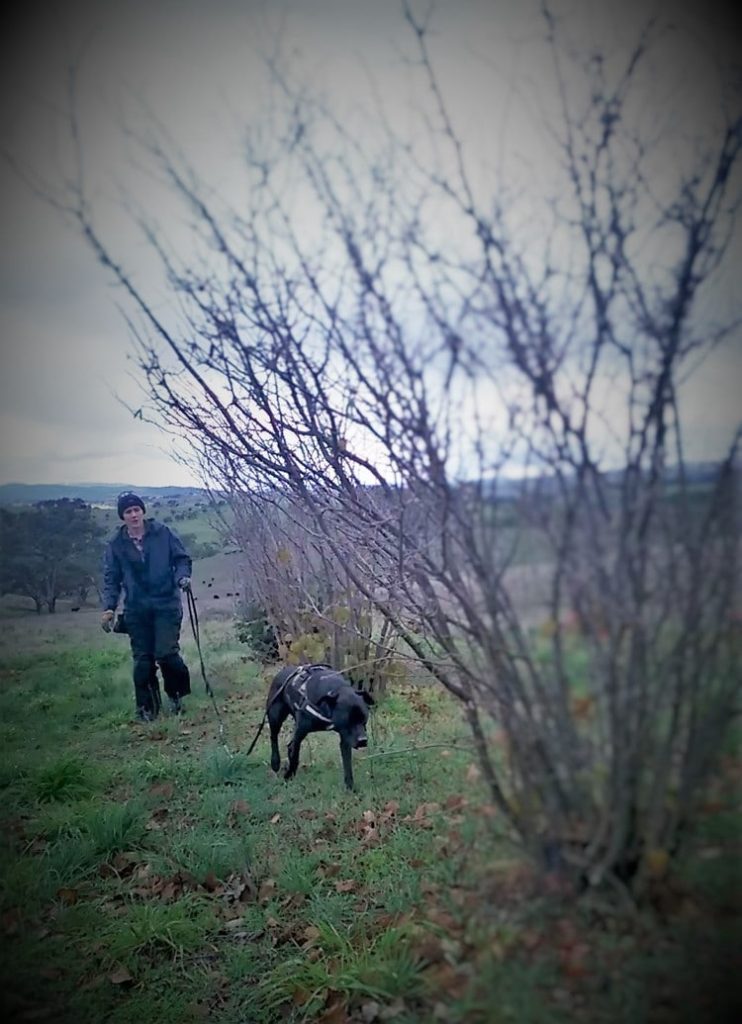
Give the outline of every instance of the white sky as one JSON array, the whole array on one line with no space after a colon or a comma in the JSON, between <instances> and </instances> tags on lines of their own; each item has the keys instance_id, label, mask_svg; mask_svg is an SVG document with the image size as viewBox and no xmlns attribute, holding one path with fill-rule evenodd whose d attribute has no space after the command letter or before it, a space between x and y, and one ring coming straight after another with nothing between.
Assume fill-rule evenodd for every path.
<instances>
[{"instance_id":1,"label":"white sky","mask_svg":"<svg viewBox=\"0 0 742 1024\"><path fill-rule=\"evenodd\" d=\"M369 68L388 99L398 95L401 110L407 95L399 67L404 30L397 0L97 0L45 1L7 30L0 116L0 145L54 175L69 159L57 112L64 107L65 67L80 55L79 103L87 172L97 201L116 196L115 178L133 188L147 188L129 167L130 148L121 140L120 114L131 120L139 99L147 103L217 188L228 180L240 147L235 125L259 117L267 95L256 51L282 21L293 66L341 101L363 93ZM49 482L110 481L152 486L198 482L172 456L172 440L132 416L113 396L116 392L136 407L140 404L127 326L116 304L120 299L81 241L2 164L0 168L0 481ZM486 141L517 167L534 145L519 98L537 88L542 76L535 39L540 27L529 0L438 0L435 44L465 139L477 140L486 116ZM738 338L707 363L688 398L687 419L692 439L689 457L716 455L742 412L742 347ZM691 81L718 43L728 58L735 29L724 20L724 3L671 4L703 27L684 72ZM558 6L574 12L585 33L629 34L645 4L564 2ZM120 248L132 266L146 272L146 253L113 218L110 230L121 231ZM494 66L501 86L495 97L481 86ZM738 283L729 284L727 294L736 299Z\"/></svg>"}]
</instances>

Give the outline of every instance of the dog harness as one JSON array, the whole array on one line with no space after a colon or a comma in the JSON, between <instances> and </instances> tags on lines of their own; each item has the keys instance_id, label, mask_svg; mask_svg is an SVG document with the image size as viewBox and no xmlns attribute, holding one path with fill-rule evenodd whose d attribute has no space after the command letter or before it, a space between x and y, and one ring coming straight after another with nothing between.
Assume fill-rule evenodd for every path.
<instances>
[{"instance_id":1,"label":"dog harness","mask_svg":"<svg viewBox=\"0 0 742 1024\"><path fill-rule=\"evenodd\" d=\"M312 664L300 666L289 676L284 685L286 698L294 714L304 711L321 723L330 731L334 728L331 718L325 715L313 704L308 699L306 689L308 681L317 670L326 670L333 671L330 665L323 664Z\"/></svg>"}]
</instances>

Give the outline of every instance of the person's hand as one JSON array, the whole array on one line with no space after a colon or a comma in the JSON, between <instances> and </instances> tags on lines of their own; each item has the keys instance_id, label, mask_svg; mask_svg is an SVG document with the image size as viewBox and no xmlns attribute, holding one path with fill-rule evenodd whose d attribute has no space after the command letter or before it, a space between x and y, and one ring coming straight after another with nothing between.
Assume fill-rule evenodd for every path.
<instances>
[{"instance_id":1,"label":"person's hand","mask_svg":"<svg viewBox=\"0 0 742 1024\"><path fill-rule=\"evenodd\" d=\"M110 632L112 628L114 616L114 610L107 610L102 614L101 619L101 625L102 629L106 632Z\"/></svg>"},{"instance_id":2,"label":"person's hand","mask_svg":"<svg viewBox=\"0 0 742 1024\"><path fill-rule=\"evenodd\" d=\"M185 591L190 590L191 586L191 578L187 576L183 576L178 580L177 584L181 590Z\"/></svg>"}]
</instances>

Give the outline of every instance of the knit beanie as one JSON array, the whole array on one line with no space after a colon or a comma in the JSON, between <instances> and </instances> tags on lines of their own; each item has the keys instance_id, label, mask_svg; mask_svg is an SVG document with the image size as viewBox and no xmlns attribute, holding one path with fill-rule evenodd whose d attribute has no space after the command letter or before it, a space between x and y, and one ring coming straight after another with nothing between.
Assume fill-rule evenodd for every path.
<instances>
[{"instance_id":1,"label":"knit beanie","mask_svg":"<svg viewBox=\"0 0 742 1024\"><path fill-rule=\"evenodd\" d=\"M133 492L128 491L118 495L117 507L119 518L123 519L123 515L126 509L137 506L141 508L143 513L146 512L145 504L141 498Z\"/></svg>"}]
</instances>

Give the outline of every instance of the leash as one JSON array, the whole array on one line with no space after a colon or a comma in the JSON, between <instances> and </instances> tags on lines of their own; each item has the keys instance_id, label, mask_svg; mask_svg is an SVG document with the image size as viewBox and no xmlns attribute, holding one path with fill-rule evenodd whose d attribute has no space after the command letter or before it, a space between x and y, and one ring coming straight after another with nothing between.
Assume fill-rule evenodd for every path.
<instances>
[{"instance_id":1,"label":"leash","mask_svg":"<svg viewBox=\"0 0 742 1024\"><path fill-rule=\"evenodd\" d=\"M201 673L207 694L211 700L218 722L219 739L227 754L231 757L233 756L226 743L224 725L222 717L216 702L215 695L207 677L200 641L200 632L196 604L190 585L185 591L190 622L199 657Z\"/></svg>"}]
</instances>

